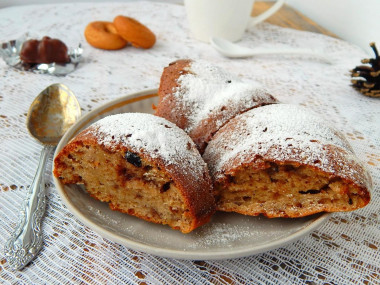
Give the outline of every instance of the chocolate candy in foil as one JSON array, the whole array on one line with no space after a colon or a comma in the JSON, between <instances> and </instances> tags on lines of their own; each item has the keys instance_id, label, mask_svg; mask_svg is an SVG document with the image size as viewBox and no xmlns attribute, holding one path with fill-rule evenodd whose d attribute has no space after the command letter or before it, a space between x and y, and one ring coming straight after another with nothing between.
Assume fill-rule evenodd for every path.
<instances>
[{"instance_id":1,"label":"chocolate candy in foil","mask_svg":"<svg viewBox=\"0 0 380 285\"><path fill-rule=\"evenodd\" d=\"M23 62L20 58L20 54L23 45L29 38L28 34L18 39L1 44L0 55L3 59L8 65L20 70L33 72L43 74L49 74L59 76L63 76L68 74L75 70L77 66L81 59L83 51L80 43L77 48L68 48L68 55L69 61L66 63L41 63L35 64L27 63Z\"/></svg>"}]
</instances>

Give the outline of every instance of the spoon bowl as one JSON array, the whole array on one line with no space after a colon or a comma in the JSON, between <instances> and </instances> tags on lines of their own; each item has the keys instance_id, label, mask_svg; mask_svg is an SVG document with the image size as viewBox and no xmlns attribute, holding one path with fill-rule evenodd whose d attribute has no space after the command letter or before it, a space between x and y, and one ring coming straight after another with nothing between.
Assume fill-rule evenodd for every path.
<instances>
[{"instance_id":1,"label":"spoon bowl","mask_svg":"<svg viewBox=\"0 0 380 285\"><path fill-rule=\"evenodd\" d=\"M45 186L43 174L48 157L58 143L62 136L79 118L81 114L81 110L78 102L74 94L69 88L62 84L53 84L41 92L32 103L27 116L27 128L31 135L41 143L44 147L41 153L40 160L35 176L22 205L20 212L18 224L5 245L4 250L7 260L13 269L19 270L25 267L28 263L34 259L42 247L43 241L42 237L41 224L42 218L45 211L46 198L45 197Z\"/></svg>"},{"instance_id":2,"label":"spoon bowl","mask_svg":"<svg viewBox=\"0 0 380 285\"><path fill-rule=\"evenodd\" d=\"M53 84L40 93L31 104L27 117L27 127L31 135L43 144L56 145L67 130L79 119L81 112L79 104L74 94L69 88L62 84Z\"/></svg>"},{"instance_id":3,"label":"spoon bowl","mask_svg":"<svg viewBox=\"0 0 380 285\"><path fill-rule=\"evenodd\" d=\"M210 37L210 43L218 52L227 57L232 58L242 58L255 56L266 55L302 55L306 56L315 57L324 61L327 63L331 63L331 60L326 57L325 55L310 49L301 49L297 48L287 49L256 48L252 49L253 48L244 47L234 43L222 38L214 37Z\"/></svg>"}]
</instances>

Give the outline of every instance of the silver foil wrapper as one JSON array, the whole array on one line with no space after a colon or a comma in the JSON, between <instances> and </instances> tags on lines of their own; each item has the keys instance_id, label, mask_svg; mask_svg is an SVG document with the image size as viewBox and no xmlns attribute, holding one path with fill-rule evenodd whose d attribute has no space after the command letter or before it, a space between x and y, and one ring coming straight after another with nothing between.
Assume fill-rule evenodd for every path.
<instances>
[{"instance_id":1,"label":"silver foil wrapper","mask_svg":"<svg viewBox=\"0 0 380 285\"><path fill-rule=\"evenodd\" d=\"M78 65L81 59L83 51L80 43L77 48L68 48L68 55L70 59L70 62L63 64L59 63L39 64L30 64L22 62L20 58L20 53L24 42L31 38L27 35L18 39L7 42L1 44L0 55L6 63L8 65L19 70L28 71L41 74L49 74L57 76L64 76L74 71Z\"/></svg>"}]
</instances>

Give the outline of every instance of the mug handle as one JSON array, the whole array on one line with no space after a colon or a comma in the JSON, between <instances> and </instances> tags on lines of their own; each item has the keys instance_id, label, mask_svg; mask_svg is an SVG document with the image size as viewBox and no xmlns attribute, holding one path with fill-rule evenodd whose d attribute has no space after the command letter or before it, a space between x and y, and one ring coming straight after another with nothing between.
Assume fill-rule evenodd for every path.
<instances>
[{"instance_id":1,"label":"mug handle","mask_svg":"<svg viewBox=\"0 0 380 285\"><path fill-rule=\"evenodd\" d=\"M276 3L271 7L267 10L259 15L255 17L251 17L251 18L248 24L248 28L253 26L265 20L275 13L276 12L284 5L285 1L286 0L278 0L280 1L276 1Z\"/></svg>"}]
</instances>

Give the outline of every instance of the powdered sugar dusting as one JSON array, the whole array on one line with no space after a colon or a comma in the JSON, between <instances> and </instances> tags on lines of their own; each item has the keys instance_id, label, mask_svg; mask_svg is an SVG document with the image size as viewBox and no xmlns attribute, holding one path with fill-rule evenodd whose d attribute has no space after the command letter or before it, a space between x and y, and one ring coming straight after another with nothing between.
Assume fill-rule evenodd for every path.
<instances>
[{"instance_id":1,"label":"powdered sugar dusting","mask_svg":"<svg viewBox=\"0 0 380 285\"><path fill-rule=\"evenodd\" d=\"M274 102L273 97L269 96L265 89L260 86L257 82L244 82L238 78L232 75L220 68L203 61L191 61L188 67L184 69L189 72L180 76L177 80L179 87L177 87L174 94L191 112L188 118L188 125L185 131L189 132L201 122L209 117L210 113L219 112L223 106L228 106L237 113L250 108L260 103L270 103ZM217 126L221 126L224 122L222 119L221 122L217 122Z\"/></svg>"},{"instance_id":2,"label":"powdered sugar dusting","mask_svg":"<svg viewBox=\"0 0 380 285\"><path fill-rule=\"evenodd\" d=\"M185 132L174 124L162 118L150 114L140 113L125 113L106 117L93 124L89 131L93 133L98 139L98 143L106 146L111 149L120 144L138 153L143 152L153 159L157 158L161 158L166 165L182 165L185 160L187 162L183 171L194 173L195 176L199 175L202 176L205 165L192 140L187 136Z\"/></svg>"},{"instance_id":3,"label":"powdered sugar dusting","mask_svg":"<svg viewBox=\"0 0 380 285\"><path fill-rule=\"evenodd\" d=\"M275 104L253 109L237 117L224 126L209 144L203 156L209 166L212 175L217 179L223 178L225 169L229 167L233 161L244 162L248 156L261 155L264 159L282 161L292 161L315 166L323 171L336 174L342 177L349 179L360 177L357 172L359 162L345 138L336 130L327 125L321 118L310 113L310 110L300 106L285 104ZM331 148L337 148L339 153L331 152Z\"/></svg>"},{"instance_id":4,"label":"powdered sugar dusting","mask_svg":"<svg viewBox=\"0 0 380 285\"><path fill-rule=\"evenodd\" d=\"M260 231L256 231L249 226L245 226L225 223L211 223L207 228L201 229L201 234L198 233L198 239L194 239L196 240L188 246L191 248L197 248L202 247L206 248L215 247L234 247L236 241L247 239L251 239L260 235Z\"/></svg>"}]
</instances>

